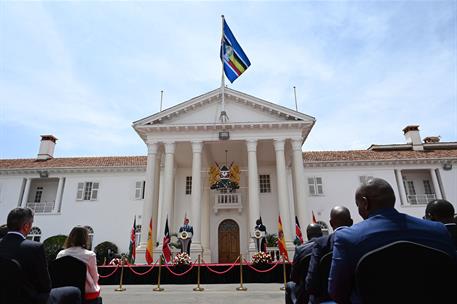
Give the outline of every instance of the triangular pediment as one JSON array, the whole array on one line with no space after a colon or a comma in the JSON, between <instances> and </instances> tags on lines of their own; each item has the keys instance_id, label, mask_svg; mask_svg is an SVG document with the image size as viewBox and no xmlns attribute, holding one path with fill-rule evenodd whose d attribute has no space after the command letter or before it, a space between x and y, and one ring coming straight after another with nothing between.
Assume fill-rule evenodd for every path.
<instances>
[{"instance_id":1,"label":"triangular pediment","mask_svg":"<svg viewBox=\"0 0 457 304\"><path fill-rule=\"evenodd\" d=\"M142 126L178 126L188 125L190 126L198 124L212 125L221 123L220 116L223 107L229 119L228 124L253 124L303 122L313 124L315 120L313 117L255 97L229 88L224 88L224 106L222 106L222 90L219 88L214 90L147 117L133 123L133 127Z\"/></svg>"}]
</instances>

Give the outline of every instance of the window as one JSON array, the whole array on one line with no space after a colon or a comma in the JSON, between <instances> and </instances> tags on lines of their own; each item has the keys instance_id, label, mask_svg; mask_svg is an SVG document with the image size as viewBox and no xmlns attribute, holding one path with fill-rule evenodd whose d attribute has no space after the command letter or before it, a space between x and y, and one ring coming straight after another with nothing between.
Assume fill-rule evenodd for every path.
<instances>
[{"instance_id":1,"label":"window","mask_svg":"<svg viewBox=\"0 0 457 304\"><path fill-rule=\"evenodd\" d=\"M27 236L26 239L38 242L40 242L41 236L41 229L37 227L32 227L32 228L30 232Z\"/></svg>"},{"instance_id":2,"label":"window","mask_svg":"<svg viewBox=\"0 0 457 304\"><path fill-rule=\"evenodd\" d=\"M35 194L34 202L37 203L41 202L41 200L43 192L43 187L37 187Z\"/></svg>"},{"instance_id":3,"label":"window","mask_svg":"<svg viewBox=\"0 0 457 304\"><path fill-rule=\"evenodd\" d=\"M312 195L323 195L323 189L322 178L320 177L309 177L308 180L309 194Z\"/></svg>"},{"instance_id":4,"label":"window","mask_svg":"<svg viewBox=\"0 0 457 304\"><path fill-rule=\"evenodd\" d=\"M271 192L270 175L259 175L259 185L260 193L269 193Z\"/></svg>"},{"instance_id":5,"label":"window","mask_svg":"<svg viewBox=\"0 0 457 304\"><path fill-rule=\"evenodd\" d=\"M414 182L412 181L406 181L406 184L407 188L406 188L408 196L409 195L416 195L416 191L414 186Z\"/></svg>"},{"instance_id":6,"label":"window","mask_svg":"<svg viewBox=\"0 0 457 304\"><path fill-rule=\"evenodd\" d=\"M359 180L361 185L365 183L369 180L373 178L373 176L359 176Z\"/></svg>"},{"instance_id":7,"label":"window","mask_svg":"<svg viewBox=\"0 0 457 304\"><path fill-rule=\"evenodd\" d=\"M423 180L424 190L425 194L434 194L434 191L433 193L432 188L429 180Z\"/></svg>"},{"instance_id":8,"label":"window","mask_svg":"<svg viewBox=\"0 0 457 304\"><path fill-rule=\"evenodd\" d=\"M89 248L86 249L91 250L92 248L94 233L94 231L92 227L90 226L83 226L88 230L89 242Z\"/></svg>"},{"instance_id":9,"label":"window","mask_svg":"<svg viewBox=\"0 0 457 304\"><path fill-rule=\"evenodd\" d=\"M78 183L77 194L77 200L97 200L98 196L99 187L99 183L97 182L80 182L82 183Z\"/></svg>"},{"instance_id":10,"label":"window","mask_svg":"<svg viewBox=\"0 0 457 304\"><path fill-rule=\"evenodd\" d=\"M138 200L144 199L145 187L145 181L138 181L136 182L135 191L135 199Z\"/></svg>"},{"instance_id":11,"label":"window","mask_svg":"<svg viewBox=\"0 0 457 304\"><path fill-rule=\"evenodd\" d=\"M186 177L185 194L187 195L191 195L192 191L192 176L186 176Z\"/></svg>"}]
</instances>

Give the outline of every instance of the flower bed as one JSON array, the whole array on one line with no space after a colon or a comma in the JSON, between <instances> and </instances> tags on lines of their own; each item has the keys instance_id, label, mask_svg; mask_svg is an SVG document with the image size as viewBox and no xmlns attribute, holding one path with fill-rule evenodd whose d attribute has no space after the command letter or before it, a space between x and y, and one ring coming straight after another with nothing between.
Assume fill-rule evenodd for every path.
<instances>
[{"instance_id":1,"label":"flower bed","mask_svg":"<svg viewBox=\"0 0 457 304\"><path fill-rule=\"evenodd\" d=\"M271 263L272 261L271 255L261 251L256 253L252 256L251 261L252 263L257 265Z\"/></svg>"},{"instance_id":2,"label":"flower bed","mask_svg":"<svg viewBox=\"0 0 457 304\"><path fill-rule=\"evenodd\" d=\"M173 262L173 264L178 265L190 265L191 263L191 259L189 255L185 252L181 252L183 253L179 253L174 257Z\"/></svg>"}]
</instances>

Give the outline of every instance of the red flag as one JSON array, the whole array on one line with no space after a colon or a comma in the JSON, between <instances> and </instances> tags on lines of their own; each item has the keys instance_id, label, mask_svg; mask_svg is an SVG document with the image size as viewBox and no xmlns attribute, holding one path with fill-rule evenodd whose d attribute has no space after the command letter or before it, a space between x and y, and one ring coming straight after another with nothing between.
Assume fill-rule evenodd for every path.
<instances>
[{"instance_id":1,"label":"red flag","mask_svg":"<svg viewBox=\"0 0 457 304\"><path fill-rule=\"evenodd\" d=\"M281 255L287 260L289 260L287 250L286 250L284 234L282 224L281 218L279 215L278 220L278 247Z\"/></svg>"},{"instance_id":2,"label":"red flag","mask_svg":"<svg viewBox=\"0 0 457 304\"><path fill-rule=\"evenodd\" d=\"M148 237L146 250L145 257L147 264L152 264L153 260L153 256L152 231L152 217L149 224Z\"/></svg>"},{"instance_id":3,"label":"red flag","mask_svg":"<svg viewBox=\"0 0 457 304\"><path fill-rule=\"evenodd\" d=\"M171 251L169 245L171 239L170 237L168 225L168 218L167 216L166 221L165 230L163 242L163 247L162 249L163 255L167 263L170 262L171 258Z\"/></svg>"},{"instance_id":4,"label":"red flag","mask_svg":"<svg viewBox=\"0 0 457 304\"><path fill-rule=\"evenodd\" d=\"M303 244L303 238L300 225L299 224L298 218L299 217L295 216L295 220L296 224L295 228L296 230L296 236L299 241L300 244Z\"/></svg>"},{"instance_id":5,"label":"red flag","mask_svg":"<svg viewBox=\"0 0 457 304\"><path fill-rule=\"evenodd\" d=\"M135 235L136 229L136 218L135 216L133 226L131 232L129 250L129 259L131 263L134 263L136 255L136 233Z\"/></svg>"},{"instance_id":6,"label":"red flag","mask_svg":"<svg viewBox=\"0 0 457 304\"><path fill-rule=\"evenodd\" d=\"M312 222L313 224L317 224L317 221L313 211L312 212Z\"/></svg>"}]
</instances>

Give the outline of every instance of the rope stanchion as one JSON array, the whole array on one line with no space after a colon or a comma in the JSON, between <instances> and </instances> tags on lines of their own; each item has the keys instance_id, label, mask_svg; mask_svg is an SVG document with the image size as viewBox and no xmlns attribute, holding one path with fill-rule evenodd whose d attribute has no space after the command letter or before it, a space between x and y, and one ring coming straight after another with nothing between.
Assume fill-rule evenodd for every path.
<instances>
[{"instance_id":1,"label":"rope stanchion","mask_svg":"<svg viewBox=\"0 0 457 304\"><path fill-rule=\"evenodd\" d=\"M199 253L198 257L198 261L197 276L197 287L192 289L194 290L192 291L202 291L205 289L200 287L200 271L201 259L200 261L201 257Z\"/></svg>"},{"instance_id":2,"label":"rope stanchion","mask_svg":"<svg viewBox=\"0 0 457 304\"><path fill-rule=\"evenodd\" d=\"M161 288L160 285L161 276L162 262L163 255L162 254L159 258L159 266L157 283L157 287L153 289L153 291L157 291L160 292L164 290L164 288Z\"/></svg>"},{"instance_id":3,"label":"rope stanchion","mask_svg":"<svg viewBox=\"0 0 457 304\"><path fill-rule=\"evenodd\" d=\"M128 263L128 265L127 265L130 271L136 275L141 276L145 275L152 271L153 269L157 264L159 260L156 260L156 261L149 269L142 273L137 272L133 269L132 265Z\"/></svg>"},{"instance_id":4,"label":"rope stanchion","mask_svg":"<svg viewBox=\"0 0 457 304\"><path fill-rule=\"evenodd\" d=\"M283 274L284 286L281 287L280 290L285 291L286 289L287 280L286 275L286 268L284 255L282 255L283 267Z\"/></svg>"},{"instance_id":5,"label":"rope stanchion","mask_svg":"<svg viewBox=\"0 0 457 304\"><path fill-rule=\"evenodd\" d=\"M124 256L121 260L121 271L119 287L114 290L117 291L121 292L126 290L125 286L124 288L123 286L123 282L124 268L125 258Z\"/></svg>"},{"instance_id":6,"label":"rope stanchion","mask_svg":"<svg viewBox=\"0 0 457 304\"><path fill-rule=\"evenodd\" d=\"M236 290L239 291L245 291L248 289L244 287L243 286L243 266L242 268L243 260L241 253L239 257L240 261L240 287L237 287Z\"/></svg>"},{"instance_id":7,"label":"rope stanchion","mask_svg":"<svg viewBox=\"0 0 457 304\"><path fill-rule=\"evenodd\" d=\"M270 268L265 270L261 270L254 267L248 263L249 262L245 260L247 267L248 267L256 272L261 273L265 273L270 271L274 269L279 263L279 261L273 264L274 265Z\"/></svg>"},{"instance_id":8,"label":"rope stanchion","mask_svg":"<svg viewBox=\"0 0 457 304\"><path fill-rule=\"evenodd\" d=\"M235 267L240 257L237 257L237 258L234 263L230 266L229 267L229 268L224 271L219 271L211 269L209 265L208 267L208 263L206 263L203 259L203 263L206 268L211 272L221 275L222 275L228 272Z\"/></svg>"},{"instance_id":9,"label":"rope stanchion","mask_svg":"<svg viewBox=\"0 0 457 304\"><path fill-rule=\"evenodd\" d=\"M110 277L116 272L117 272L117 271L120 266L118 264L111 273L107 275L100 275L99 273L99 277L103 279Z\"/></svg>"},{"instance_id":10,"label":"rope stanchion","mask_svg":"<svg viewBox=\"0 0 457 304\"><path fill-rule=\"evenodd\" d=\"M170 269L168 265L165 265L165 266L169 272L176 276L183 276L190 272L194 266L195 265L194 263L190 265L189 269L188 269L185 271L181 273L176 273Z\"/></svg>"}]
</instances>

